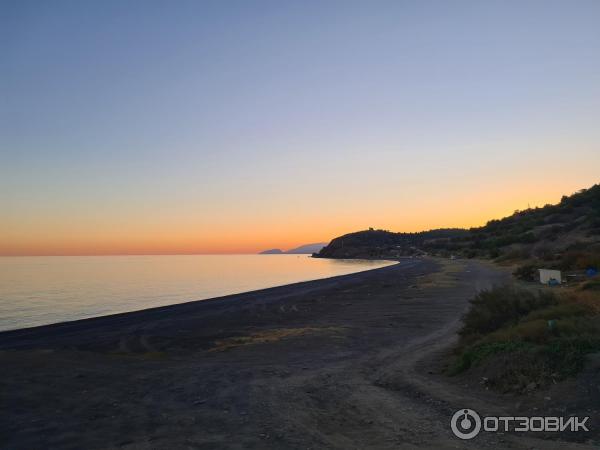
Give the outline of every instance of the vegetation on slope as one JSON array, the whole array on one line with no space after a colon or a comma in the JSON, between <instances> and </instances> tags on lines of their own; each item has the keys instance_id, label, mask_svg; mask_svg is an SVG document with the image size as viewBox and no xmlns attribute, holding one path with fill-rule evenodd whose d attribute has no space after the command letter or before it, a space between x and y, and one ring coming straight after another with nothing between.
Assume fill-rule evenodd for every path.
<instances>
[{"instance_id":1,"label":"vegetation on slope","mask_svg":"<svg viewBox=\"0 0 600 450\"><path fill-rule=\"evenodd\" d=\"M461 229L442 229L413 233L396 233L385 230L378 230L370 229L370 230L351 233L337 238L333 240L315 256L330 258L386 258L402 256L423 254L430 241L446 241L450 239L468 235L470 231Z\"/></svg>"},{"instance_id":2,"label":"vegetation on slope","mask_svg":"<svg viewBox=\"0 0 600 450\"><path fill-rule=\"evenodd\" d=\"M471 301L471 308L464 318L460 336L460 340L450 372L456 374L472 369L491 387L504 391L523 392L558 381L578 373L583 367L588 354L600 351L600 303L597 295L590 295L580 289L558 294L550 291L538 291L508 286L503 286L482 292Z\"/></svg>"},{"instance_id":3,"label":"vegetation on slope","mask_svg":"<svg viewBox=\"0 0 600 450\"><path fill-rule=\"evenodd\" d=\"M456 229L445 229L426 231L418 233L396 233L383 230L369 230L348 234L335 239L315 256L335 258L386 258L421 254L425 253L441 256L455 255L465 257L493 258L499 261L530 263L544 262L545 266L568 270L600 265L600 184L563 198L558 204L518 211L506 218L490 221L484 226L468 230Z\"/></svg>"}]
</instances>

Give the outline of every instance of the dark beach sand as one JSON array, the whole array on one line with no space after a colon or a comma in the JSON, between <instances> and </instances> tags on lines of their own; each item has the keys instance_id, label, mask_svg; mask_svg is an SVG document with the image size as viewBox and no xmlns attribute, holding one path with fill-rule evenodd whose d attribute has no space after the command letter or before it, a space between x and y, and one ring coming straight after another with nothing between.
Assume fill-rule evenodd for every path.
<instances>
[{"instance_id":1,"label":"dark beach sand","mask_svg":"<svg viewBox=\"0 0 600 450\"><path fill-rule=\"evenodd\" d=\"M439 360L452 341L469 299L480 289L505 280L506 274L486 264L472 261L407 260L398 265L330 279L295 284L216 299L23 330L0 333L0 409L0 448L47 448L152 448L161 449L194 448L316 449L325 448L531 448L532 440L485 435L472 442L454 439L447 424L455 409L483 404L436 372ZM543 448L578 448L555 441L544 441Z\"/></svg>"}]
</instances>

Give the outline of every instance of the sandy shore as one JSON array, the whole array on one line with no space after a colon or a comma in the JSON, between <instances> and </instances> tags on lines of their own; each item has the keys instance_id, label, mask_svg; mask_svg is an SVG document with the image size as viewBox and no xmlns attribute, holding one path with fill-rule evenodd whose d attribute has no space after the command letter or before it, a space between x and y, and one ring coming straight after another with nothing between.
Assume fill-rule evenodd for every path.
<instances>
[{"instance_id":1,"label":"sandy shore","mask_svg":"<svg viewBox=\"0 0 600 450\"><path fill-rule=\"evenodd\" d=\"M468 300L479 290L506 279L506 275L488 265L470 261L407 260L398 265L335 278L295 284L216 299L23 330L0 333L0 406L4 414L0 426L0 448L240 448L306 449L311 448L478 448L499 446L506 448L530 448L532 442L490 435L471 442L454 439L448 426L453 410L470 406L468 393L448 383L434 370L436 358L451 344ZM544 441L544 448L577 448L570 444Z\"/></svg>"}]
</instances>

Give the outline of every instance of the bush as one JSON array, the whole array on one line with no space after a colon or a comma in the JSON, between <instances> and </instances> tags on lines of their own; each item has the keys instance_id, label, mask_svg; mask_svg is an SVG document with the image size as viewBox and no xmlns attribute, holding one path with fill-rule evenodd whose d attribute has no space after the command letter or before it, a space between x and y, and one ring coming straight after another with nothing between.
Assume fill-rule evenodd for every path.
<instances>
[{"instance_id":1,"label":"bush","mask_svg":"<svg viewBox=\"0 0 600 450\"><path fill-rule=\"evenodd\" d=\"M524 234L523 234L519 237L519 241L522 243L527 243L525 244L533 243L537 242L538 238L532 232L528 232Z\"/></svg>"},{"instance_id":2,"label":"bush","mask_svg":"<svg viewBox=\"0 0 600 450\"><path fill-rule=\"evenodd\" d=\"M559 374L562 378L574 375L582 369L585 362L585 355L600 351L600 339L591 335L586 337L576 337L565 339L557 339L544 348L543 352L549 362L550 370Z\"/></svg>"},{"instance_id":3,"label":"bush","mask_svg":"<svg viewBox=\"0 0 600 450\"><path fill-rule=\"evenodd\" d=\"M526 264L528 265L523 265L517 268L513 273L516 278L523 281L535 281L537 274L537 270L536 266L531 264Z\"/></svg>"},{"instance_id":4,"label":"bush","mask_svg":"<svg viewBox=\"0 0 600 450\"><path fill-rule=\"evenodd\" d=\"M570 250L564 253L560 266L561 270L583 270L589 267L600 267L600 250L593 248L589 251L581 250Z\"/></svg>"},{"instance_id":5,"label":"bush","mask_svg":"<svg viewBox=\"0 0 600 450\"><path fill-rule=\"evenodd\" d=\"M596 279L585 282L581 287L582 290L595 291L600 291L600 279Z\"/></svg>"},{"instance_id":6,"label":"bush","mask_svg":"<svg viewBox=\"0 0 600 450\"><path fill-rule=\"evenodd\" d=\"M488 253L489 257L493 259L499 257L501 253L497 247L494 247L490 249Z\"/></svg>"},{"instance_id":7,"label":"bush","mask_svg":"<svg viewBox=\"0 0 600 450\"><path fill-rule=\"evenodd\" d=\"M459 333L463 337L471 335L480 335L492 332L504 326L516 324L520 318L524 317L533 310L556 304L557 300L554 294L549 292L542 292L534 293L528 290L515 288L510 286L502 286L480 292L471 302L471 308L463 319L464 325Z\"/></svg>"},{"instance_id":8,"label":"bush","mask_svg":"<svg viewBox=\"0 0 600 450\"><path fill-rule=\"evenodd\" d=\"M515 341L509 341L507 342L497 342L474 345L461 352L454 365L450 369L450 374L458 374L468 369L473 366L477 365L482 361L488 357L500 353L507 352L511 352L525 348L526 344Z\"/></svg>"},{"instance_id":9,"label":"bush","mask_svg":"<svg viewBox=\"0 0 600 450\"><path fill-rule=\"evenodd\" d=\"M528 385L533 382L537 385L543 385L575 375L584 367L586 360L586 355L600 351L600 339L589 337L576 337L564 339L556 339L547 345L541 345L516 341L510 341L498 343L479 344L468 348L460 354L455 363L450 369L450 374L458 374L474 367L481 367L489 378L489 385L501 391L514 391L521 392L526 390Z\"/></svg>"},{"instance_id":10,"label":"bush","mask_svg":"<svg viewBox=\"0 0 600 450\"><path fill-rule=\"evenodd\" d=\"M592 312L590 308L583 304L572 302L566 302L566 301L545 308L533 311L523 318L521 322L527 322L541 319L546 320L554 320L559 318L583 316L587 314L591 314Z\"/></svg>"},{"instance_id":11,"label":"bush","mask_svg":"<svg viewBox=\"0 0 600 450\"><path fill-rule=\"evenodd\" d=\"M464 318L464 325L460 332L461 339L456 358L449 370L452 375L478 366L479 376L485 375L489 386L505 391L525 392L533 386L541 386L574 375L583 368L588 354L600 351L600 302L596 293L588 290L571 291L559 297L552 292L537 292L506 286L501 286L482 292L471 301L471 308Z\"/></svg>"}]
</instances>

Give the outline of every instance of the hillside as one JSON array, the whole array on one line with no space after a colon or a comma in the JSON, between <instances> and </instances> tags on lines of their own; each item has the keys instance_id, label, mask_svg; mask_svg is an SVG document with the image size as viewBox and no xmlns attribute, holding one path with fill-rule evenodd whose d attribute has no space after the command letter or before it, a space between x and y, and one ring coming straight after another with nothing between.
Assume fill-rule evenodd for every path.
<instances>
[{"instance_id":1,"label":"hillside","mask_svg":"<svg viewBox=\"0 0 600 450\"><path fill-rule=\"evenodd\" d=\"M334 239L315 256L329 258L380 258L422 254L426 248L436 242L446 242L451 239L457 239L467 237L470 232L460 229L442 229L413 233L397 233L384 230L378 230L370 229L370 230L351 233Z\"/></svg>"},{"instance_id":2,"label":"hillside","mask_svg":"<svg viewBox=\"0 0 600 450\"><path fill-rule=\"evenodd\" d=\"M316 256L332 258L380 258L416 255L425 253L442 256L454 255L464 257L493 258L502 261L517 261L532 260L545 261L547 266L555 266L565 269L578 269L593 264L598 266L600 250L600 185L595 185L588 189L582 190L570 196L564 196L558 204L518 211L506 218L490 221L484 226L467 230L457 229L443 229L412 233L398 233L372 229L349 234L336 238Z\"/></svg>"}]
</instances>

